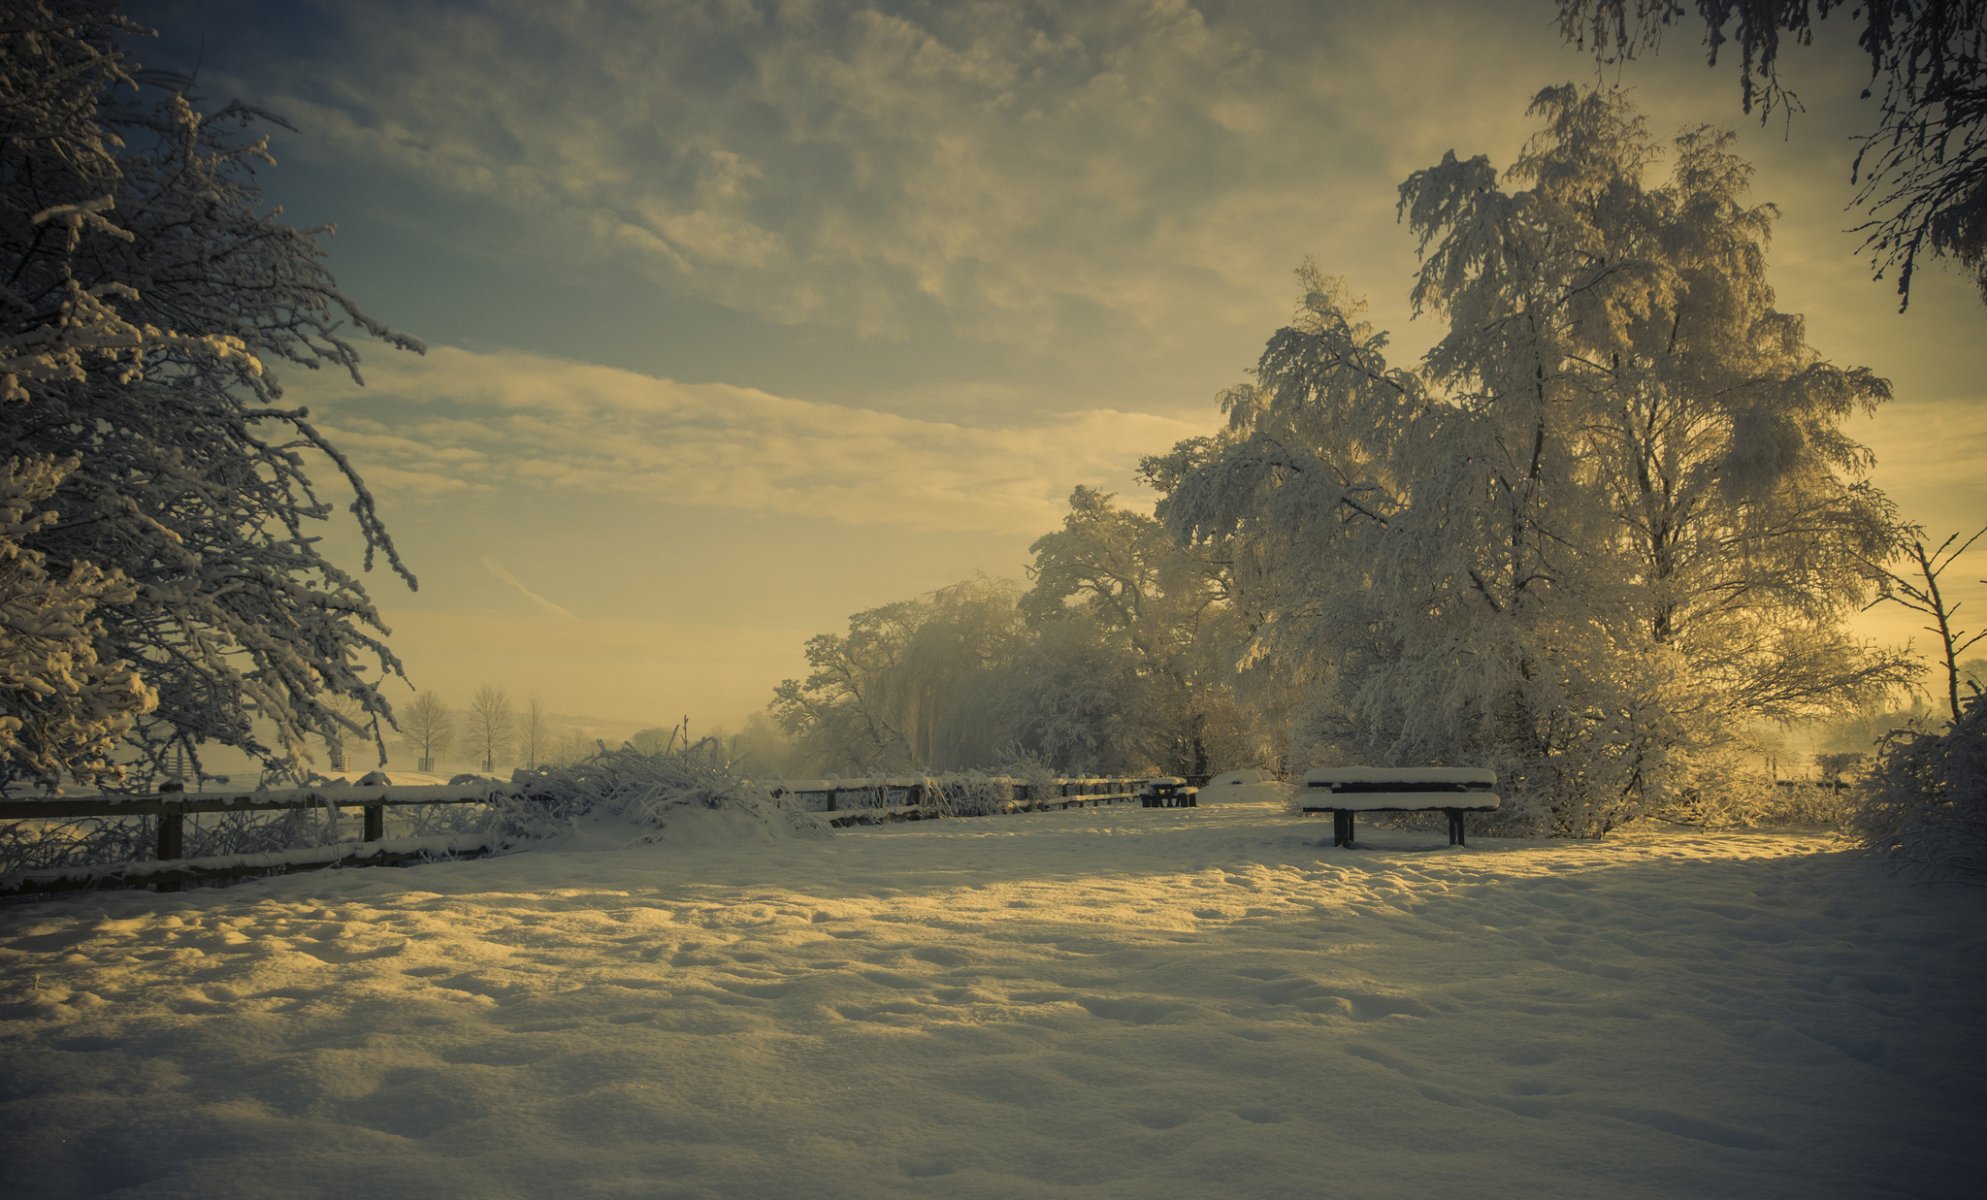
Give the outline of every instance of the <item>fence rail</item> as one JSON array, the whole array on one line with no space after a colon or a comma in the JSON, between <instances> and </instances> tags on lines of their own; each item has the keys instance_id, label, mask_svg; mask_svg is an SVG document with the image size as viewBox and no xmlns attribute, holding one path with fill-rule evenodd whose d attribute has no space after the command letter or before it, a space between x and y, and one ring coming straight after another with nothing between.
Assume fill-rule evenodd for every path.
<instances>
[{"instance_id":1,"label":"fence rail","mask_svg":"<svg viewBox=\"0 0 1987 1200\"><path fill-rule=\"evenodd\" d=\"M800 797L810 810L830 813L895 807L944 810L957 807L973 789L1006 786L1013 811L1026 811L1041 807L1068 807L1055 802L1083 798L1135 799L1146 782L1141 777L1071 777L1037 784L1001 776L962 781L922 776L883 777L780 783L773 792Z\"/></svg>"},{"instance_id":2,"label":"fence rail","mask_svg":"<svg viewBox=\"0 0 1987 1200\"><path fill-rule=\"evenodd\" d=\"M83 818L156 818L155 859L42 868L0 873L0 896L96 888L152 886L174 892L184 884L230 880L338 866L388 865L489 853L494 847L494 838L464 835L386 840L385 810L405 806L493 803L529 799L528 784L485 782L439 785L348 784L265 791L179 792L39 798L0 798L0 821L32 821ZM1144 783L1132 777L1071 778L1038 785L998 778L975 780L972 785L924 776L811 781L776 785L773 793L791 795L838 826L958 814L971 786L1007 785L1009 798L986 812L1022 812L1136 800ZM186 817L197 814L355 808L363 810L363 841L263 853L184 858Z\"/></svg>"}]
</instances>

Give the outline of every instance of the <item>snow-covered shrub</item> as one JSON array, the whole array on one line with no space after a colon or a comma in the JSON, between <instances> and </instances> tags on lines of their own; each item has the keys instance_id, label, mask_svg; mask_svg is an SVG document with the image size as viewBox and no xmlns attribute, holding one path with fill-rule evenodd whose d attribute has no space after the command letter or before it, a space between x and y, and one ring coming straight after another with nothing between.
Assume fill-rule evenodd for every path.
<instances>
[{"instance_id":1,"label":"snow-covered shrub","mask_svg":"<svg viewBox=\"0 0 1987 1200\"><path fill-rule=\"evenodd\" d=\"M1863 792L1854 826L1871 850L1889 856L1900 868L1919 874L1987 882L1987 696L1979 693L1963 702L1960 717L1940 733L1900 729L1885 739Z\"/></svg>"},{"instance_id":2,"label":"snow-covered shrub","mask_svg":"<svg viewBox=\"0 0 1987 1200\"><path fill-rule=\"evenodd\" d=\"M1046 758L1014 744L1004 747L991 773L1011 780L1018 789L1025 788L1030 798L1046 797L1058 788L1062 775Z\"/></svg>"},{"instance_id":3,"label":"snow-covered shrub","mask_svg":"<svg viewBox=\"0 0 1987 1200\"><path fill-rule=\"evenodd\" d=\"M726 832L740 836L824 836L829 828L791 798L775 796L770 787L738 774L709 740L684 750L648 754L630 747L603 751L573 764L515 771L512 782L521 786L523 796L501 802L481 817L481 828L499 833L508 841L532 840L570 831L584 823L624 824L638 831L637 841L673 840L694 825L706 832L714 825L705 815L721 812Z\"/></svg>"},{"instance_id":4,"label":"snow-covered shrub","mask_svg":"<svg viewBox=\"0 0 1987 1200\"><path fill-rule=\"evenodd\" d=\"M87 817L57 820L29 820L0 823L0 872L94 865L152 858L158 841L153 819Z\"/></svg>"},{"instance_id":5,"label":"snow-covered shrub","mask_svg":"<svg viewBox=\"0 0 1987 1200\"><path fill-rule=\"evenodd\" d=\"M1008 810L1017 798L1016 782L1004 776L978 772L956 772L928 777L925 781L925 793L927 806L946 816L971 816L996 814Z\"/></svg>"},{"instance_id":6,"label":"snow-covered shrub","mask_svg":"<svg viewBox=\"0 0 1987 1200\"><path fill-rule=\"evenodd\" d=\"M0 872L94 866L156 859L159 817L85 817L0 823ZM335 807L313 807L272 811L240 811L186 814L183 827L181 857L198 858L269 853L331 844L356 837L360 825L355 819L342 822Z\"/></svg>"},{"instance_id":7,"label":"snow-covered shrub","mask_svg":"<svg viewBox=\"0 0 1987 1200\"><path fill-rule=\"evenodd\" d=\"M1666 801L1649 812L1654 819L1712 829L1802 827L1842 827L1852 811L1846 792L1823 782L1804 780L1775 780L1762 771L1735 767L1719 772L1699 771L1688 784L1671 794Z\"/></svg>"},{"instance_id":8,"label":"snow-covered shrub","mask_svg":"<svg viewBox=\"0 0 1987 1200\"><path fill-rule=\"evenodd\" d=\"M312 807L274 811L247 811L188 815L183 836L183 857L192 858L268 853L330 844L359 835L360 823L356 818L341 823L337 807Z\"/></svg>"}]
</instances>

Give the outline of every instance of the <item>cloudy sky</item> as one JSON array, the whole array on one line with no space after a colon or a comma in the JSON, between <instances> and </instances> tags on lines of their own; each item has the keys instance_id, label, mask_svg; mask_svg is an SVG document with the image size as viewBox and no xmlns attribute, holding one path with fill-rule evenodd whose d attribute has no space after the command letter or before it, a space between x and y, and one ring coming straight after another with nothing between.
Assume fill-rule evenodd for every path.
<instances>
[{"instance_id":1,"label":"cloudy sky","mask_svg":"<svg viewBox=\"0 0 1987 1200\"><path fill-rule=\"evenodd\" d=\"M1134 499L1137 458L1217 426L1216 392L1240 380L1296 298L1292 271L1307 255L1366 295L1405 361L1437 336L1407 310L1414 246L1392 210L1398 182L1451 149L1507 165L1527 133L1525 105L1542 85L1596 78L1592 56L1560 42L1553 0L1442 3L1372 0L1100 0L1094 3L591 0L166 0L129 6L163 36L137 54L145 64L194 69L210 97L240 97L286 118L265 192L299 224L336 223L329 260L343 287L376 317L427 342L425 358L374 349L362 390L317 376L284 380L367 477L421 587L373 586L416 683L459 702L484 681L540 695L554 712L617 721L735 727L802 665L801 643L861 610L982 573L1020 578L1031 540L1055 526L1072 485L1097 483ZM1859 431L1880 455L1879 479L1910 516L1943 533L1986 520L1987 311L1956 273L1927 271L1907 315L1854 252L1848 181L1867 70L1840 20L1785 64L1807 112L1765 128L1740 113L1735 70L1707 68L1692 30L1621 72L1659 134L1706 121L1735 128L1759 170L1754 194L1781 207L1771 278L1822 354L1890 376L1899 399ZM1901 639L1913 623L1888 617L1870 630Z\"/></svg>"}]
</instances>

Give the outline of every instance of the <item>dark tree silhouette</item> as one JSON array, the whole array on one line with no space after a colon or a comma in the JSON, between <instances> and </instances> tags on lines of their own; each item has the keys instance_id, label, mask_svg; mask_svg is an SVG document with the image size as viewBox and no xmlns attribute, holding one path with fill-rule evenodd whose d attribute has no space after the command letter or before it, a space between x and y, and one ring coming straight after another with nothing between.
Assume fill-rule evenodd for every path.
<instances>
[{"instance_id":1,"label":"dark tree silhouette","mask_svg":"<svg viewBox=\"0 0 1987 1200\"><path fill-rule=\"evenodd\" d=\"M1704 22L1708 62L1734 46L1739 56L1742 106L1765 119L1777 110L1790 115L1801 108L1798 97L1781 82L1778 63L1784 46L1811 44L1816 25L1839 9L1861 25L1857 38L1871 64L1871 79L1862 96L1879 100L1878 125L1864 140L1853 167L1854 204L1867 218L1858 227L1879 279L1894 271L1902 308L1907 307L1921 252L1953 259L1973 277L1987 303L1987 113L1987 0L1742 0L1568 0L1558 0L1564 37L1594 50L1603 62L1619 62L1656 49L1666 28L1697 18Z\"/></svg>"}]
</instances>

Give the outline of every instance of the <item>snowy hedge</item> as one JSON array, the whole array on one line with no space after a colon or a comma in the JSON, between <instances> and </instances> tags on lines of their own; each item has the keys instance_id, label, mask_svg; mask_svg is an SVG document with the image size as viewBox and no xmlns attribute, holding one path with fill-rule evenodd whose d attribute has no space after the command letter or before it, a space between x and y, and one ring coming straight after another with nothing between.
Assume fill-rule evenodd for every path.
<instances>
[{"instance_id":1,"label":"snowy hedge","mask_svg":"<svg viewBox=\"0 0 1987 1200\"><path fill-rule=\"evenodd\" d=\"M1987 695L1977 694L1963 703L1960 716L1941 733L1899 730L1886 739L1865 791L1856 829L1874 851L1891 856L1901 868L1928 876L1954 877L1987 884Z\"/></svg>"}]
</instances>

